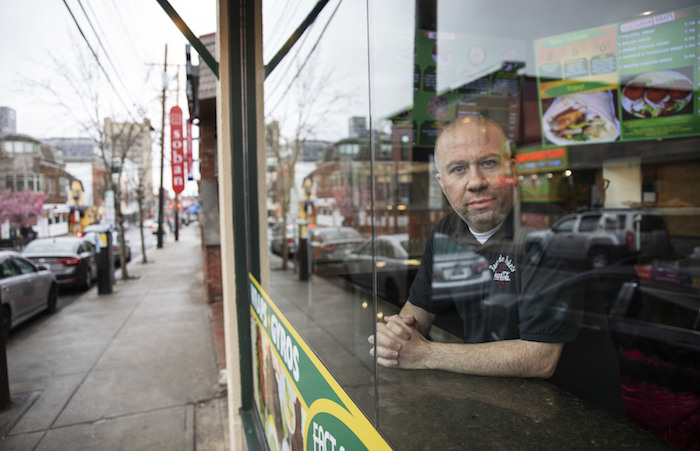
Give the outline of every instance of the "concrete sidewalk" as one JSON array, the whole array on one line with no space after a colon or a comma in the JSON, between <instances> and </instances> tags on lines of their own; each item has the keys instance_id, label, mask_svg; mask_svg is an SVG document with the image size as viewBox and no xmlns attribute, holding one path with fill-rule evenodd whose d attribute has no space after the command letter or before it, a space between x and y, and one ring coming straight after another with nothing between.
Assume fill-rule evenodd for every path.
<instances>
[{"instance_id":1,"label":"concrete sidewalk","mask_svg":"<svg viewBox=\"0 0 700 451\"><path fill-rule=\"evenodd\" d=\"M180 230L179 242L167 241L162 249L152 249L147 252L149 263L143 265L140 258L128 267L133 280L116 282L112 295L98 295L95 287L65 308L12 337L7 347L10 387L13 405L0 414L0 449L7 450L137 450L170 449L225 450L229 448L226 396L218 382L218 368L211 322L213 309L207 304L204 280L199 225L195 223Z\"/></svg>"}]
</instances>

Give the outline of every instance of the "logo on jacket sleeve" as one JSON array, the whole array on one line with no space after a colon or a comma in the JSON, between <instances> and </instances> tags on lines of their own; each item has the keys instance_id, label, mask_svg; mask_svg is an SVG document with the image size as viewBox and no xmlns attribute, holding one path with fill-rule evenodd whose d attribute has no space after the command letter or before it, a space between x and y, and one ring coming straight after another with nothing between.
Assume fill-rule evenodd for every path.
<instances>
[{"instance_id":1,"label":"logo on jacket sleeve","mask_svg":"<svg viewBox=\"0 0 700 451\"><path fill-rule=\"evenodd\" d=\"M493 273L493 280L497 282L499 288L504 288L506 285L506 283L511 281L511 274L516 272L516 268L513 262L509 256L500 255L498 259L492 264L489 267Z\"/></svg>"}]
</instances>

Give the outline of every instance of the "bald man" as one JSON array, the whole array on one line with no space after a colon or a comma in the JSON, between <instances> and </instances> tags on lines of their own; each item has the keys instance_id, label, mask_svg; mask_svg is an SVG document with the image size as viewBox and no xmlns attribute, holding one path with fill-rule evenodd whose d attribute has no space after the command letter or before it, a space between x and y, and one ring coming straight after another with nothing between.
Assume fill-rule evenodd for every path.
<instances>
[{"instance_id":1,"label":"bald man","mask_svg":"<svg viewBox=\"0 0 700 451\"><path fill-rule=\"evenodd\" d=\"M398 315L388 317L377 325L376 344L374 335L368 338L379 364L387 367L440 369L464 374L550 378L556 370L564 343L577 337L578 317L570 308L576 297L557 290L545 296L538 295L551 286L559 271L540 272L525 258L524 239L513 226L514 187L512 182L513 162L506 136L497 124L480 116L473 116L455 121L445 128L437 139L435 150L436 177L454 212L441 220L428 241L419 271L409 293L409 298ZM464 322L464 343L441 343L425 339L435 318L447 305L432 298L432 263L436 254L433 238L437 233L450 236L466 247L488 258L494 278L479 299L461 299L457 291L452 300Z\"/></svg>"}]
</instances>

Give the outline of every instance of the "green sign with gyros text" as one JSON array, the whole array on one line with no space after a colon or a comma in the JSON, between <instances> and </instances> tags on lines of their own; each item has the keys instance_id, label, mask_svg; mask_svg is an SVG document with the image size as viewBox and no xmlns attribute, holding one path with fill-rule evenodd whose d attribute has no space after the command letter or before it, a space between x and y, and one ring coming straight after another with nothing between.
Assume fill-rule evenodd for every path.
<instances>
[{"instance_id":1,"label":"green sign with gyros text","mask_svg":"<svg viewBox=\"0 0 700 451\"><path fill-rule=\"evenodd\" d=\"M255 398L269 448L273 451L302 449L307 450L339 451L350 450L390 450L390 447L292 326L254 278L250 274L251 318L251 327L254 367Z\"/></svg>"}]
</instances>

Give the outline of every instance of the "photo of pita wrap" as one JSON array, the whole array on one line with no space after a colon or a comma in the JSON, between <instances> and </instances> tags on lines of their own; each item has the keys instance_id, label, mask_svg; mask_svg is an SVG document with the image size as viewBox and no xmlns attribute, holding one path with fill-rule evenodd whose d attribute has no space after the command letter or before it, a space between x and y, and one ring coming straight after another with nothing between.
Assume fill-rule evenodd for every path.
<instances>
[{"instance_id":1,"label":"photo of pita wrap","mask_svg":"<svg viewBox=\"0 0 700 451\"><path fill-rule=\"evenodd\" d=\"M693 86L689 78L678 72L665 70L647 73L639 75L630 80L622 90L622 106L625 111L638 118L652 118L677 114L692 100Z\"/></svg>"},{"instance_id":2,"label":"photo of pita wrap","mask_svg":"<svg viewBox=\"0 0 700 451\"><path fill-rule=\"evenodd\" d=\"M543 116L542 123L545 136L550 142L561 145L616 141L619 135L619 122L615 114L611 91L598 91L586 93L573 94L557 97L552 103Z\"/></svg>"}]
</instances>

